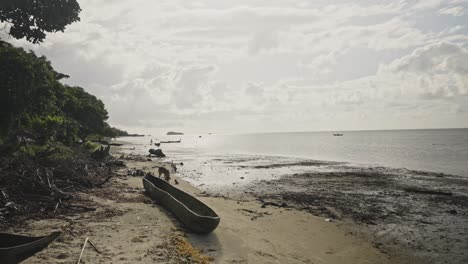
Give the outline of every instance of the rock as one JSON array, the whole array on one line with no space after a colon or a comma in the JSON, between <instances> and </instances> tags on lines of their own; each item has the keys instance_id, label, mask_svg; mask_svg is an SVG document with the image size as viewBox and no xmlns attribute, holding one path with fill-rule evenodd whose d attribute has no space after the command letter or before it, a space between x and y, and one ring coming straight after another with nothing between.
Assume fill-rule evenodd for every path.
<instances>
[{"instance_id":1,"label":"rock","mask_svg":"<svg viewBox=\"0 0 468 264\"><path fill-rule=\"evenodd\" d=\"M280 207L284 208L289 206L287 204L283 202L284 203L280 204L273 202L263 202L261 208L266 208L268 206L273 206Z\"/></svg>"},{"instance_id":2,"label":"rock","mask_svg":"<svg viewBox=\"0 0 468 264\"><path fill-rule=\"evenodd\" d=\"M145 176L145 172L142 170L138 169L134 171L128 171L128 175L135 176Z\"/></svg>"},{"instance_id":3,"label":"rock","mask_svg":"<svg viewBox=\"0 0 468 264\"><path fill-rule=\"evenodd\" d=\"M111 155L109 153L110 148L109 144L107 147L101 147L91 154L91 157L96 160L104 160Z\"/></svg>"},{"instance_id":4,"label":"rock","mask_svg":"<svg viewBox=\"0 0 468 264\"><path fill-rule=\"evenodd\" d=\"M459 213L454 209L450 209L452 210L448 210L447 213L454 215L457 215Z\"/></svg>"},{"instance_id":5,"label":"rock","mask_svg":"<svg viewBox=\"0 0 468 264\"><path fill-rule=\"evenodd\" d=\"M126 165L124 161L120 160L113 160L106 162L107 167L108 166L112 166L125 167Z\"/></svg>"},{"instance_id":6,"label":"rock","mask_svg":"<svg viewBox=\"0 0 468 264\"><path fill-rule=\"evenodd\" d=\"M153 155L157 157L166 157L166 156L162 151L161 149L150 149L149 152L150 154L148 155Z\"/></svg>"}]
</instances>

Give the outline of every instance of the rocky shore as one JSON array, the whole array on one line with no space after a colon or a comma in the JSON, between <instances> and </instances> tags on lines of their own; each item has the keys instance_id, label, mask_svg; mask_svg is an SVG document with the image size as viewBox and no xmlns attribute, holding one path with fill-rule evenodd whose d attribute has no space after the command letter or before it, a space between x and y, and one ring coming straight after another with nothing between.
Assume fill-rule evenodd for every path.
<instances>
[{"instance_id":1,"label":"rocky shore","mask_svg":"<svg viewBox=\"0 0 468 264\"><path fill-rule=\"evenodd\" d=\"M255 197L266 204L290 207L309 212L313 214L348 223L342 225L352 232L367 237L382 251L390 255L400 263L468 263L468 186L468 178L459 176L402 169L391 169L380 167L359 168L342 165L339 171L329 172L315 172L313 167L324 165L319 162L280 163L250 167L256 169L301 166L308 164L311 172L285 175L275 180L254 182L245 188L245 192Z\"/></svg>"}]
</instances>

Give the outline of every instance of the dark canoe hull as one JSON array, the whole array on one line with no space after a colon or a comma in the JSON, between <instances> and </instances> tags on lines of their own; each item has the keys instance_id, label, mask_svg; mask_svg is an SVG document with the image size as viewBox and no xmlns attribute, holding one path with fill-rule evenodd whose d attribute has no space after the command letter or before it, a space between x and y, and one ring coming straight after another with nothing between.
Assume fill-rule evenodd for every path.
<instances>
[{"instance_id":1,"label":"dark canoe hull","mask_svg":"<svg viewBox=\"0 0 468 264\"><path fill-rule=\"evenodd\" d=\"M14 264L19 263L24 260L32 256L45 248L57 238L62 232L54 232L48 236L38 237L31 237L19 235L0 233L0 264Z\"/></svg>"},{"instance_id":2,"label":"dark canoe hull","mask_svg":"<svg viewBox=\"0 0 468 264\"><path fill-rule=\"evenodd\" d=\"M197 233L210 233L219 225L220 219L218 215L208 206L194 197L182 191L163 180L150 175L148 175L143 178L143 184L146 191L150 197L170 211L190 230Z\"/></svg>"}]
</instances>

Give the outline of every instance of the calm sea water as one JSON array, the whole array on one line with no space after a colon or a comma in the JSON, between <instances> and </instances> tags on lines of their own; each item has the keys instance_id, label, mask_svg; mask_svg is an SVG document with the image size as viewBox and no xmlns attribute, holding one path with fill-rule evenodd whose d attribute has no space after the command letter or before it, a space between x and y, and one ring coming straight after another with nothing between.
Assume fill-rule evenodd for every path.
<instances>
[{"instance_id":1,"label":"calm sea water","mask_svg":"<svg viewBox=\"0 0 468 264\"><path fill-rule=\"evenodd\" d=\"M347 162L354 165L375 166L383 166L393 168L403 168L468 176L468 129L442 129L438 130L408 130L339 132L345 134L340 137L333 136L331 132L272 133L235 135L206 135L162 136L158 140L176 140L180 138L183 142L176 144L163 144L161 147L168 156L176 159L201 160L210 157L233 155L237 157L244 155L262 155L301 158L317 160ZM157 136L152 137L130 138L121 139L136 144L135 152L142 153L148 153L150 139L156 140Z\"/></svg>"}]
</instances>

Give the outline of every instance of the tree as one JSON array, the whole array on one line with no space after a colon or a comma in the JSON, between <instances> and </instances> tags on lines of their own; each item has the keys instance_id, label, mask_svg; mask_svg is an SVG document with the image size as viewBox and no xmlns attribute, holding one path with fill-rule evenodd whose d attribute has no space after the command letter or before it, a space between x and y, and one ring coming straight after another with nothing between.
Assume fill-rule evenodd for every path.
<instances>
[{"instance_id":1,"label":"tree","mask_svg":"<svg viewBox=\"0 0 468 264\"><path fill-rule=\"evenodd\" d=\"M96 135L111 136L115 134L106 122L108 115L103 102L80 87L70 87L59 82L65 75L55 71L48 60L44 57L37 57L32 50L28 52L21 48L16 48L7 43L0 41L0 142L12 142L16 137L24 135L40 144L53 140L68 144L75 142L78 137L84 141L89 135Z\"/></svg>"},{"instance_id":2,"label":"tree","mask_svg":"<svg viewBox=\"0 0 468 264\"><path fill-rule=\"evenodd\" d=\"M81 10L79 5L76 0L0 0L0 22L5 23L9 26L9 34L16 39L20 39L24 38L33 43L39 43L43 41L46 36L45 32L55 32L59 31L63 32L66 26L72 23L80 20L78 16Z\"/></svg>"},{"instance_id":3,"label":"tree","mask_svg":"<svg viewBox=\"0 0 468 264\"><path fill-rule=\"evenodd\" d=\"M0 41L0 136L5 136L16 131L22 127L24 122L32 114L36 115L42 113L56 114L59 110L55 103L55 96L61 85L58 81L57 77L60 73L53 71L52 67L45 57L38 57L32 52L27 52L20 48L16 48L7 43Z\"/></svg>"},{"instance_id":4,"label":"tree","mask_svg":"<svg viewBox=\"0 0 468 264\"><path fill-rule=\"evenodd\" d=\"M81 87L75 87L65 86L63 97L60 101L63 102L63 110L66 116L78 122L79 123L78 136L84 141L89 134L100 134L102 135L106 133L106 129L108 125L105 121L109 118L103 102L94 96L88 93Z\"/></svg>"}]
</instances>

